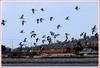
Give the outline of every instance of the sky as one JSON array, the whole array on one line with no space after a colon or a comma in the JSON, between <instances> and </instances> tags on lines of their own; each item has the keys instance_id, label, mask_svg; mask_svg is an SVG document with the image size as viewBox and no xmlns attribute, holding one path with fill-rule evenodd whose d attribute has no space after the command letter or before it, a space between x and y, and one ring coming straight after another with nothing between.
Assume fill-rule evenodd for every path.
<instances>
[{"instance_id":1,"label":"sky","mask_svg":"<svg viewBox=\"0 0 100 68\"><path fill-rule=\"evenodd\" d=\"M41 40L43 35L50 35L50 33L48 32L52 31L56 33L59 33L60 35L57 39L57 40L64 41L65 39L65 33L71 34L69 36L69 40L73 37L77 39L81 38L80 37L80 33L82 32L86 32L88 36L92 36L91 29L94 25L97 25L98 27L98 3L96 2L86 3L88 2L80 3L74 3L76 2L70 3L65 2L67 3L49 3L41 2L43 3L35 2L37 3L25 2L16 2L18 3L12 2L4 2L2 8L3 13L2 15L4 20L7 20L6 24L3 27L3 44L4 44L8 47L14 48L19 47L19 43L26 37L27 39L26 46L34 46L33 44L35 40L35 39L30 37L30 33L33 29L34 30L36 34L37 32L37 37L41 38L40 39L38 43L37 43L38 45L42 44ZM23 13L26 22L24 26L21 25L21 20L18 18L20 18ZM40 17L44 18L43 23L37 24L36 21L37 18L42 18ZM61 26L61 27L58 31L56 27L56 26L60 24ZM79 6L80 9L77 12L75 9L76 6ZM65 19L68 15L69 17L70 21L66 21ZM51 22L49 19L49 17L54 17L53 21ZM37 10L36 11L33 15L32 10L33 8ZM21 34L20 31L23 30L26 32L23 34ZM44 8L45 11L42 11L39 9ZM45 45L47 43L46 41Z\"/></svg>"}]
</instances>

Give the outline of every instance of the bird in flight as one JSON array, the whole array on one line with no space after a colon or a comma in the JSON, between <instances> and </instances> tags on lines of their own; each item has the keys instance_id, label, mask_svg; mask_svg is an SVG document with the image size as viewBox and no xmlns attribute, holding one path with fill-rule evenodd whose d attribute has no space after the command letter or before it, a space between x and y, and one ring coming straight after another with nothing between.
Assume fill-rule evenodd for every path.
<instances>
[{"instance_id":1,"label":"bird in flight","mask_svg":"<svg viewBox=\"0 0 100 68\"><path fill-rule=\"evenodd\" d=\"M94 27L92 29L92 35L96 30L96 25L94 25Z\"/></svg>"},{"instance_id":2,"label":"bird in flight","mask_svg":"<svg viewBox=\"0 0 100 68\"><path fill-rule=\"evenodd\" d=\"M65 19L65 20L69 20L69 16L68 15Z\"/></svg>"},{"instance_id":3,"label":"bird in flight","mask_svg":"<svg viewBox=\"0 0 100 68\"><path fill-rule=\"evenodd\" d=\"M53 17L50 17L50 21L54 20L53 19Z\"/></svg>"},{"instance_id":4,"label":"bird in flight","mask_svg":"<svg viewBox=\"0 0 100 68\"><path fill-rule=\"evenodd\" d=\"M36 43L32 43L35 45L36 47Z\"/></svg>"},{"instance_id":5,"label":"bird in flight","mask_svg":"<svg viewBox=\"0 0 100 68\"><path fill-rule=\"evenodd\" d=\"M37 24L39 24L39 19L37 19Z\"/></svg>"},{"instance_id":6,"label":"bird in flight","mask_svg":"<svg viewBox=\"0 0 100 68\"><path fill-rule=\"evenodd\" d=\"M22 27L26 21L24 20L22 20Z\"/></svg>"},{"instance_id":7,"label":"bird in flight","mask_svg":"<svg viewBox=\"0 0 100 68\"><path fill-rule=\"evenodd\" d=\"M65 32L66 38L65 42L66 41L68 40L68 35L70 34L66 33Z\"/></svg>"},{"instance_id":8,"label":"bird in flight","mask_svg":"<svg viewBox=\"0 0 100 68\"><path fill-rule=\"evenodd\" d=\"M60 34L55 34L55 36L60 36Z\"/></svg>"},{"instance_id":9,"label":"bird in flight","mask_svg":"<svg viewBox=\"0 0 100 68\"><path fill-rule=\"evenodd\" d=\"M98 41L98 33L95 33L95 39L96 37Z\"/></svg>"},{"instance_id":10,"label":"bird in flight","mask_svg":"<svg viewBox=\"0 0 100 68\"><path fill-rule=\"evenodd\" d=\"M22 44L22 42L19 43L21 50L24 44Z\"/></svg>"},{"instance_id":11,"label":"bird in flight","mask_svg":"<svg viewBox=\"0 0 100 68\"><path fill-rule=\"evenodd\" d=\"M62 25L57 25L57 29L59 29L61 26Z\"/></svg>"},{"instance_id":12,"label":"bird in flight","mask_svg":"<svg viewBox=\"0 0 100 68\"><path fill-rule=\"evenodd\" d=\"M32 34L36 31L31 31L30 34Z\"/></svg>"},{"instance_id":13,"label":"bird in flight","mask_svg":"<svg viewBox=\"0 0 100 68\"><path fill-rule=\"evenodd\" d=\"M44 9L42 8L39 10L44 11Z\"/></svg>"},{"instance_id":14,"label":"bird in flight","mask_svg":"<svg viewBox=\"0 0 100 68\"><path fill-rule=\"evenodd\" d=\"M46 36L47 35L43 35L42 38L45 38Z\"/></svg>"},{"instance_id":15,"label":"bird in flight","mask_svg":"<svg viewBox=\"0 0 100 68\"><path fill-rule=\"evenodd\" d=\"M43 22L44 19L42 18L40 18L40 22Z\"/></svg>"},{"instance_id":16,"label":"bird in flight","mask_svg":"<svg viewBox=\"0 0 100 68\"><path fill-rule=\"evenodd\" d=\"M81 36L85 33L83 32L79 35Z\"/></svg>"},{"instance_id":17,"label":"bird in flight","mask_svg":"<svg viewBox=\"0 0 100 68\"><path fill-rule=\"evenodd\" d=\"M77 10L81 9L77 6L74 8Z\"/></svg>"},{"instance_id":18,"label":"bird in flight","mask_svg":"<svg viewBox=\"0 0 100 68\"><path fill-rule=\"evenodd\" d=\"M34 14L36 10L34 9L32 9L32 13Z\"/></svg>"},{"instance_id":19,"label":"bird in flight","mask_svg":"<svg viewBox=\"0 0 100 68\"><path fill-rule=\"evenodd\" d=\"M20 18L20 19L24 19L24 15L22 14Z\"/></svg>"},{"instance_id":20,"label":"bird in flight","mask_svg":"<svg viewBox=\"0 0 100 68\"><path fill-rule=\"evenodd\" d=\"M25 33L24 30L21 30L20 33Z\"/></svg>"},{"instance_id":21,"label":"bird in flight","mask_svg":"<svg viewBox=\"0 0 100 68\"><path fill-rule=\"evenodd\" d=\"M67 33L66 33L65 34L67 39L69 34Z\"/></svg>"},{"instance_id":22,"label":"bird in flight","mask_svg":"<svg viewBox=\"0 0 100 68\"><path fill-rule=\"evenodd\" d=\"M70 34L66 33L64 34L67 36Z\"/></svg>"},{"instance_id":23,"label":"bird in flight","mask_svg":"<svg viewBox=\"0 0 100 68\"><path fill-rule=\"evenodd\" d=\"M83 39L86 39L86 35L87 36L85 32L83 37L85 38Z\"/></svg>"},{"instance_id":24,"label":"bird in flight","mask_svg":"<svg viewBox=\"0 0 100 68\"><path fill-rule=\"evenodd\" d=\"M1 25L3 25L4 26L6 21L4 20L2 20Z\"/></svg>"},{"instance_id":25,"label":"bird in flight","mask_svg":"<svg viewBox=\"0 0 100 68\"><path fill-rule=\"evenodd\" d=\"M42 41L43 45L46 40L44 38Z\"/></svg>"},{"instance_id":26,"label":"bird in flight","mask_svg":"<svg viewBox=\"0 0 100 68\"><path fill-rule=\"evenodd\" d=\"M36 44L39 40L39 38L36 38Z\"/></svg>"},{"instance_id":27,"label":"bird in flight","mask_svg":"<svg viewBox=\"0 0 100 68\"><path fill-rule=\"evenodd\" d=\"M53 37L55 34L55 33L51 31L50 32L50 33Z\"/></svg>"},{"instance_id":28,"label":"bird in flight","mask_svg":"<svg viewBox=\"0 0 100 68\"><path fill-rule=\"evenodd\" d=\"M60 34L55 34L54 37L55 38L58 36L60 36Z\"/></svg>"},{"instance_id":29,"label":"bird in flight","mask_svg":"<svg viewBox=\"0 0 100 68\"><path fill-rule=\"evenodd\" d=\"M27 38L24 38L23 42L26 42L27 40Z\"/></svg>"},{"instance_id":30,"label":"bird in flight","mask_svg":"<svg viewBox=\"0 0 100 68\"><path fill-rule=\"evenodd\" d=\"M35 38L37 34L35 34L35 33L31 35L31 39L33 36Z\"/></svg>"}]
</instances>

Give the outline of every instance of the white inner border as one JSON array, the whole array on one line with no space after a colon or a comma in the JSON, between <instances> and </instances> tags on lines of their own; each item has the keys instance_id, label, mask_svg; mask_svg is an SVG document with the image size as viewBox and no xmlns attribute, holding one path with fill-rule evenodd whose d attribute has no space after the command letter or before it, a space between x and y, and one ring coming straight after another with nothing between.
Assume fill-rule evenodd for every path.
<instances>
[{"instance_id":1,"label":"white inner border","mask_svg":"<svg viewBox=\"0 0 100 68\"><path fill-rule=\"evenodd\" d=\"M100 0L4 0L0 0L0 17L2 20L2 2L98 2L98 32L100 33L99 26L100 26L99 22L100 24L100 19L99 18L100 18L99 14L100 14L99 12L100 8L99 9L100 3L99 1L100 1ZM54 68L100 68L100 63L99 64L99 66L52 66ZM51 68L51 66L26 66L27 67L21 66L17 66L19 67L13 66L3 66L2 68ZM2 32L0 32L0 45L2 44L2 40L1 42L2 38ZM0 60L3 60L1 58L1 45L0 47ZM0 25L0 31L2 31L2 27ZM1 68L1 61L0 62L0 68ZM100 62L100 55L99 57L99 62ZM99 50L99 56L100 54L100 49ZM99 37L99 42L100 40L100 35ZM1 19L0 21L1 23ZM98 47L100 48L100 46Z\"/></svg>"},{"instance_id":2,"label":"white inner border","mask_svg":"<svg viewBox=\"0 0 100 68\"><path fill-rule=\"evenodd\" d=\"M98 2L100 0L2 0L0 1L7 2Z\"/></svg>"}]
</instances>

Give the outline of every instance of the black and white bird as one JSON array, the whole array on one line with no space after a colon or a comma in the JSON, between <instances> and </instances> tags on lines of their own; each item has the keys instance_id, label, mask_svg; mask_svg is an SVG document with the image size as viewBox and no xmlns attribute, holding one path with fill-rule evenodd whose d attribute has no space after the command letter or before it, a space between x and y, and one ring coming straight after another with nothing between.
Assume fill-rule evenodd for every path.
<instances>
[{"instance_id":1,"label":"black and white bird","mask_svg":"<svg viewBox=\"0 0 100 68\"><path fill-rule=\"evenodd\" d=\"M39 40L39 38L36 38L36 44Z\"/></svg>"},{"instance_id":2,"label":"black and white bird","mask_svg":"<svg viewBox=\"0 0 100 68\"><path fill-rule=\"evenodd\" d=\"M34 14L36 10L33 8L32 11L33 15Z\"/></svg>"},{"instance_id":3,"label":"black and white bird","mask_svg":"<svg viewBox=\"0 0 100 68\"><path fill-rule=\"evenodd\" d=\"M59 29L61 26L62 25L57 25L57 29Z\"/></svg>"},{"instance_id":4,"label":"black and white bird","mask_svg":"<svg viewBox=\"0 0 100 68\"><path fill-rule=\"evenodd\" d=\"M31 35L31 39L33 36L35 38L37 34L35 34L35 33Z\"/></svg>"},{"instance_id":5,"label":"black and white bird","mask_svg":"<svg viewBox=\"0 0 100 68\"><path fill-rule=\"evenodd\" d=\"M24 19L24 15L22 14L20 18L20 19Z\"/></svg>"},{"instance_id":6,"label":"black and white bird","mask_svg":"<svg viewBox=\"0 0 100 68\"><path fill-rule=\"evenodd\" d=\"M21 49L22 49L22 48L24 45L21 41L19 44Z\"/></svg>"},{"instance_id":7,"label":"black and white bird","mask_svg":"<svg viewBox=\"0 0 100 68\"><path fill-rule=\"evenodd\" d=\"M65 34L67 39L69 34L67 33L66 33Z\"/></svg>"},{"instance_id":8,"label":"black and white bird","mask_svg":"<svg viewBox=\"0 0 100 68\"><path fill-rule=\"evenodd\" d=\"M95 37L98 41L98 33L95 33Z\"/></svg>"},{"instance_id":9,"label":"black and white bird","mask_svg":"<svg viewBox=\"0 0 100 68\"><path fill-rule=\"evenodd\" d=\"M54 36L56 34L54 32L50 31L50 35Z\"/></svg>"},{"instance_id":10,"label":"black and white bird","mask_svg":"<svg viewBox=\"0 0 100 68\"><path fill-rule=\"evenodd\" d=\"M37 21L37 24L39 24L39 19L35 20Z\"/></svg>"},{"instance_id":11,"label":"black and white bird","mask_svg":"<svg viewBox=\"0 0 100 68\"><path fill-rule=\"evenodd\" d=\"M24 20L22 20L22 27L24 25L26 21Z\"/></svg>"},{"instance_id":12,"label":"black and white bird","mask_svg":"<svg viewBox=\"0 0 100 68\"><path fill-rule=\"evenodd\" d=\"M52 40L50 36L47 36L47 41L50 43L48 44L52 43Z\"/></svg>"},{"instance_id":13,"label":"black and white bird","mask_svg":"<svg viewBox=\"0 0 100 68\"><path fill-rule=\"evenodd\" d=\"M54 20L53 19L53 17L50 17L50 21Z\"/></svg>"},{"instance_id":14,"label":"black and white bird","mask_svg":"<svg viewBox=\"0 0 100 68\"><path fill-rule=\"evenodd\" d=\"M59 34L55 34L54 37L55 38L61 35Z\"/></svg>"},{"instance_id":15,"label":"black and white bird","mask_svg":"<svg viewBox=\"0 0 100 68\"><path fill-rule=\"evenodd\" d=\"M65 19L65 20L69 20L69 16L68 15Z\"/></svg>"},{"instance_id":16,"label":"black and white bird","mask_svg":"<svg viewBox=\"0 0 100 68\"><path fill-rule=\"evenodd\" d=\"M32 34L36 31L31 31L30 34Z\"/></svg>"},{"instance_id":17,"label":"black and white bird","mask_svg":"<svg viewBox=\"0 0 100 68\"><path fill-rule=\"evenodd\" d=\"M43 35L42 38L45 38L46 36L47 35Z\"/></svg>"},{"instance_id":18,"label":"black and white bird","mask_svg":"<svg viewBox=\"0 0 100 68\"><path fill-rule=\"evenodd\" d=\"M85 40L87 36L86 33L84 33L83 37Z\"/></svg>"},{"instance_id":19,"label":"black and white bird","mask_svg":"<svg viewBox=\"0 0 100 68\"><path fill-rule=\"evenodd\" d=\"M36 47L36 43L32 43L35 45Z\"/></svg>"},{"instance_id":20,"label":"black and white bird","mask_svg":"<svg viewBox=\"0 0 100 68\"><path fill-rule=\"evenodd\" d=\"M68 41L68 35L70 34L66 33L65 32L66 38L65 42L66 41Z\"/></svg>"},{"instance_id":21,"label":"black and white bird","mask_svg":"<svg viewBox=\"0 0 100 68\"><path fill-rule=\"evenodd\" d=\"M24 30L21 30L20 33L25 33Z\"/></svg>"},{"instance_id":22,"label":"black and white bird","mask_svg":"<svg viewBox=\"0 0 100 68\"><path fill-rule=\"evenodd\" d=\"M39 10L44 11L44 9L42 8Z\"/></svg>"},{"instance_id":23,"label":"black and white bird","mask_svg":"<svg viewBox=\"0 0 100 68\"><path fill-rule=\"evenodd\" d=\"M43 45L46 40L44 38L42 41Z\"/></svg>"},{"instance_id":24,"label":"black and white bird","mask_svg":"<svg viewBox=\"0 0 100 68\"><path fill-rule=\"evenodd\" d=\"M42 18L40 18L40 22L43 22L44 19Z\"/></svg>"},{"instance_id":25,"label":"black and white bird","mask_svg":"<svg viewBox=\"0 0 100 68\"><path fill-rule=\"evenodd\" d=\"M78 11L80 8L77 6L74 8Z\"/></svg>"},{"instance_id":26,"label":"black and white bird","mask_svg":"<svg viewBox=\"0 0 100 68\"><path fill-rule=\"evenodd\" d=\"M84 32L83 32L79 35L82 36L84 35Z\"/></svg>"},{"instance_id":27,"label":"black and white bird","mask_svg":"<svg viewBox=\"0 0 100 68\"><path fill-rule=\"evenodd\" d=\"M96 25L94 25L94 27L92 29L92 35L96 30Z\"/></svg>"},{"instance_id":28,"label":"black and white bird","mask_svg":"<svg viewBox=\"0 0 100 68\"><path fill-rule=\"evenodd\" d=\"M23 42L27 42L27 38L24 38Z\"/></svg>"},{"instance_id":29,"label":"black and white bird","mask_svg":"<svg viewBox=\"0 0 100 68\"><path fill-rule=\"evenodd\" d=\"M1 25L5 26L4 25L6 24L4 23L8 21L2 20Z\"/></svg>"}]
</instances>

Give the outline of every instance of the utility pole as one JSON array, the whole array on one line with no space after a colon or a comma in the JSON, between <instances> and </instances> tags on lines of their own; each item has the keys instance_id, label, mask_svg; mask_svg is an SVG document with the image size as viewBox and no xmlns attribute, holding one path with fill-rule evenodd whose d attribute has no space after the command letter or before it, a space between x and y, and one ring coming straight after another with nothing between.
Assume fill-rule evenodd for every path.
<instances>
[{"instance_id":1,"label":"utility pole","mask_svg":"<svg viewBox=\"0 0 100 68\"><path fill-rule=\"evenodd\" d=\"M11 51L13 51L13 39L11 42L12 48L11 46Z\"/></svg>"}]
</instances>

